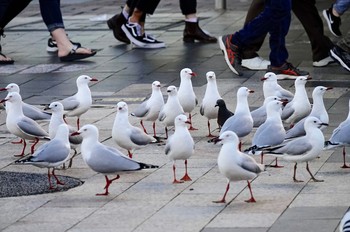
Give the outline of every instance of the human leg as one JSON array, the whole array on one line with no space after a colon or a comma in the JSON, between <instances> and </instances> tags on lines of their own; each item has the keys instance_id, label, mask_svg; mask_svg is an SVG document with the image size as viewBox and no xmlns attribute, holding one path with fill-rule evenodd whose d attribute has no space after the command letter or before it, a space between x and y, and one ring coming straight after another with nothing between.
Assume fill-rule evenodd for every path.
<instances>
[{"instance_id":1,"label":"human leg","mask_svg":"<svg viewBox=\"0 0 350 232\"><path fill-rule=\"evenodd\" d=\"M203 43L215 43L217 42L217 38L210 35L204 31L199 27L199 24L198 19L196 13L197 4L197 0L180 0L179 3L182 14L185 16L185 28L183 32L183 41L192 43L196 40Z\"/></svg>"}]
</instances>

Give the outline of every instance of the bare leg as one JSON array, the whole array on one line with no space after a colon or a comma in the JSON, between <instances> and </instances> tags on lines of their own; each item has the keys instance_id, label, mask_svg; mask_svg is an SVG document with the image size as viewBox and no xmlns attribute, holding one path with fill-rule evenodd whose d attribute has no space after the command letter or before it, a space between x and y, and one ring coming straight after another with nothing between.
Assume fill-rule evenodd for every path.
<instances>
[{"instance_id":1,"label":"bare leg","mask_svg":"<svg viewBox=\"0 0 350 232\"><path fill-rule=\"evenodd\" d=\"M24 156L26 146L26 142L27 141L23 140L23 148L21 154L17 155L14 156L18 157Z\"/></svg>"},{"instance_id":2,"label":"bare leg","mask_svg":"<svg viewBox=\"0 0 350 232\"><path fill-rule=\"evenodd\" d=\"M349 167L346 163L346 150L344 145L343 150L343 166L340 168L350 168L350 165Z\"/></svg>"},{"instance_id":3,"label":"bare leg","mask_svg":"<svg viewBox=\"0 0 350 232\"><path fill-rule=\"evenodd\" d=\"M311 172L309 168L308 162L306 162L306 169L310 175L312 180L315 182L322 182L325 180L320 180L315 178Z\"/></svg>"},{"instance_id":4,"label":"bare leg","mask_svg":"<svg viewBox=\"0 0 350 232\"><path fill-rule=\"evenodd\" d=\"M208 119L208 124L207 122L209 134L208 133L207 137L217 137L211 134L210 126L210 122Z\"/></svg>"},{"instance_id":5,"label":"bare leg","mask_svg":"<svg viewBox=\"0 0 350 232\"><path fill-rule=\"evenodd\" d=\"M270 165L270 167L277 168L281 168L285 167L283 166L278 165L278 158L275 158L275 164L274 165Z\"/></svg>"},{"instance_id":6,"label":"bare leg","mask_svg":"<svg viewBox=\"0 0 350 232\"><path fill-rule=\"evenodd\" d=\"M31 147L31 154L35 153L34 152L35 145L39 142L39 139L37 138L35 138L35 140L32 146Z\"/></svg>"},{"instance_id":7,"label":"bare leg","mask_svg":"<svg viewBox=\"0 0 350 232\"><path fill-rule=\"evenodd\" d=\"M199 130L195 128L192 126L192 116L190 112L189 114L189 118L190 126L189 130Z\"/></svg>"},{"instance_id":8,"label":"bare leg","mask_svg":"<svg viewBox=\"0 0 350 232\"><path fill-rule=\"evenodd\" d=\"M228 181L226 188L226 190L224 194L222 199L217 201L213 201L213 203L226 203L226 200L225 199L230 187L230 181Z\"/></svg>"},{"instance_id":9,"label":"bare leg","mask_svg":"<svg viewBox=\"0 0 350 232\"><path fill-rule=\"evenodd\" d=\"M176 170L175 161L173 164L173 176L174 180L173 178L173 184L183 183L183 181L180 181L176 179Z\"/></svg>"},{"instance_id":10,"label":"bare leg","mask_svg":"<svg viewBox=\"0 0 350 232\"><path fill-rule=\"evenodd\" d=\"M294 168L293 181L296 182L304 182L301 180L297 180L296 177L297 163L295 163Z\"/></svg>"},{"instance_id":11,"label":"bare leg","mask_svg":"<svg viewBox=\"0 0 350 232\"><path fill-rule=\"evenodd\" d=\"M253 196L253 195L250 183L247 179L248 187L250 192L251 198L245 201L245 202L250 203L255 203L256 201Z\"/></svg>"},{"instance_id":12,"label":"bare leg","mask_svg":"<svg viewBox=\"0 0 350 232\"><path fill-rule=\"evenodd\" d=\"M53 167L52 173L52 177L53 175L56 180L56 184L59 185L63 185L65 184L60 181L59 180L55 174L54 172L55 170Z\"/></svg>"},{"instance_id":13,"label":"bare leg","mask_svg":"<svg viewBox=\"0 0 350 232\"><path fill-rule=\"evenodd\" d=\"M143 120L140 120L140 123L145 133L148 134L143 124Z\"/></svg>"},{"instance_id":14,"label":"bare leg","mask_svg":"<svg viewBox=\"0 0 350 232\"><path fill-rule=\"evenodd\" d=\"M105 190L105 192L103 193L97 193L96 196L105 196L109 194L108 190L111 183L115 180L119 179L120 177L118 174L115 178L111 179L108 179L107 175L105 175L106 184L104 188Z\"/></svg>"}]
</instances>

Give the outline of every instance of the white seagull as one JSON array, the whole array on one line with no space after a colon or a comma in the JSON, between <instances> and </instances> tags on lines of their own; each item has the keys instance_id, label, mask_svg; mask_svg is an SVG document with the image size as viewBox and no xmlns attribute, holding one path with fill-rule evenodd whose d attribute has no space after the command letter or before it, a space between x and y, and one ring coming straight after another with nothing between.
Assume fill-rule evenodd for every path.
<instances>
[{"instance_id":1,"label":"white seagull","mask_svg":"<svg viewBox=\"0 0 350 232\"><path fill-rule=\"evenodd\" d=\"M173 174L174 176L173 183L181 183L184 181L192 181L188 174L187 169L187 161L194 153L194 142L192 137L188 130L186 123L190 123L185 115L178 115L175 119L175 131L173 135L171 135L167 141L165 148L165 154L169 156L169 158L173 163ZM180 181L176 179L176 166L175 164L176 160L185 160L185 174L180 180Z\"/></svg>"},{"instance_id":2,"label":"white seagull","mask_svg":"<svg viewBox=\"0 0 350 232\"><path fill-rule=\"evenodd\" d=\"M313 116L318 118L324 123L328 124L329 122L329 117L324 104L323 97L326 91L333 89L331 87L317 86L313 91L312 95L313 99L313 103L311 111L309 115L309 116ZM286 132L286 139L289 139L305 135L304 124L306 118L303 118L298 122L291 128ZM321 130L325 128L325 126L324 125L321 129Z\"/></svg>"},{"instance_id":3,"label":"white seagull","mask_svg":"<svg viewBox=\"0 0 350 232\"><path fill-rule=\"evenodd\" d=\"M198 103L198 101L194 92L192 84L191 78L196 75L192 70L188 68L185 68L180 71L180 85L178 89L178 95L179 101L184 111L184 112L189 113L189 116L190 126L189 130L198 130L192 126L192 117L191 113L194 109L195 107Z\"/></svg>"},{"instance_id":4,"label":"white seagull","mask_svg":"<svg viewBox=\"0 0 350 232\"><path fill-rule=\"evenodd\" d=\"M96 172L100 173L105 175L106 184L105 188L105 192L97 195L107 195L109 194L108 190L110 185L114 180L119 179L119 173L127 171L135 171L143 169L158 168L158 166L141 163L131 159L123 154L118 150L112 147L106 146L99 142L99 133L97 127L93 125L89 124L84 126L77 132L75 132L71 135L77 135L79 134L83 137L83 141L81 147L81 151L83 159L90 168ZM117 174L116 178L110 179L106 176L109 174Z\"/></svg>"},{"instance_id":5,"label":"white seagull","mask_svg":"<svg viewBox=\"0 0 350 232\"><path fill-rule=\"evenodd\" d=\"M48 133L44 130L41 127L37 122L30 118L25 116L22 109L22 99L19 93L15 92L11 92L7 94L6 98L1 101L0 103L9 102L11 106L7 113L6 122L6 126L10 133L15 135L23 140L23 150L19 156L23 156L25 151L26 145L26 140L35 140L31 148L31 152L33 155L35 145L38 143L39 139L45 139L49 140L50 138Z\"/></svg>"},{"instance_id":6,"label":"white seagull","mask_svg":"<svg viewBox=\"0 0 350 232\"><path fill-rule=\"evenodd\" d=\"M346 164L346 146L350 146L350 99L349 101L349 110L347 118L342 122L340 123L338 127L334 129L332 134L330 138L325 144L325 149L330 149L342 146L343 148L343 164L342 168L350 168L350 166Z\"/></svg>"},{"instance_id":7,"label":"white seagull","mask_svg":"<svg viewBox=\"0 0 350 232\"><path fill-rule=\"evenodd\" d=\"M30 164L42 168L48 168L48 174L49 188L52 189L54 188L51 183L51 174L56 180L56 185L64 185L57 177L54 172L56 167L61 165L68 160L70 152L70 145L68 139L69 134L68 125L63 124L58 127L57 132L54 138L50 141L41 145L35 152L32 156L26 157L15 162L17 164ZM50 168L52 168L52 172L50 174Z\"/></svg>"},{"instance_id":8,"label":"white seagull","mask_svg":"<svg viewBox=\"0 0 350 232\"><path fill-rule=\"evenodd\" d=\"M252 131L253 127L253 120L249 109L248 100L248 96L250 93L254 93L254 91L249 89L246 87L240 87L237 92L237 103L234 115L227 119L221 129L220 134L221 134L226 131L232 131L236 133L236 134L240 139L246 136Z\"/></svg>"},{"instance_id":9,"label":"white seagull","mask_svg":"<svg viewBox=\"0 0 350 232\"><path fill-rule=\"evenodd\" d=\"M174 126L174 121L176 117L177 116L181 114L185 114L185 113L179 101L177 92L177 88L174 86L169 86L167 89L168 97L167 101L162 108L159 114L158 119L159 121L163 123L165 127L166 137L167 139L168 137L168 131L167 127L172 126Z\"/></svg>"},{"instance_id":10,"label":"white seagull","mask_svg":"<svg viewBox=\"0 0 350 232\"><path fill-rule=\"evenodd\" d=\"M253 119L253 127L258 127L266 121L267 114L266 109L267 104L272 101L276 100L281 101L287 103L288 101L289 100L278 98L280 97L274 96L270 96L264 99L263 105L256 109L250 112ZM279 110L281 111L280 114L282 113L282 108Z\"/></svg>"},{"instance_id":11,"label":"white seagull","mask_svg":"<svg viewBox=\"0 0 350 232\"><path fill-rule=\"evenodd\" d=\"M147 132L143 124L143 121L152 121L153 123L153 127L154 137L157 138L156 133L155 126L155 122L158 118L159 113L164 104L164 99L161 90L161 86L159 81L154 81L152 84L152 92L150 98L141 103L131 114L133 116L140 118L140 123L143 128L144 132L147 133Z\"/></svg>"},{"instance_id":12,"label":"white seagull","mask_svg":"<svg viewBox=\"0 0 350 232\"><path fill-rule=\"evenodd\" d=\"M210 120L218 118L218 109L216 105L218 99L222 99L218 90L217 84L216 81L216 76L214 72L210 71L206 73L206 75L207 83L205 92L200 108L200 114L208 119L207 126L208 124L208 130L209 132L208 137L214 137L211 133L210 126Z\"/></svg>"},{"instance_id":13,"label":"white seagull","mask_svg":"<svg viewBox=\"0 0 350 232\"><path fill-rule=\"evenodd\" d=\"M274 96L278 97L282 99L286 99L289 101L293 100L294 94L280 86L278 83L276 74L272 72L267 72L261 80L262 82L263 80L263 91L264 97L265 99L270 96Z\"/></svg>"},{"instance_id":14,"label":"white seagull","mask_svg":"<svg viewBox=\"0 0 350 232\"><path fill-rule=\"evenodd\" d=\"M311 116L306 119L304 124L306 135L286 142L280 145L266 149L264 154L270 154L283 159L287 161L295 163L294 170L293 178L294 182L302 182L296 179L296 174L297 164L302 162L306 162L306 168L311 177L312 180L316 182L322 181L324 180L319 180L314 177L309 168L308 162L318 157L323 150L325 141L324 136L322 132L319 127L328 125L323 123L316 117Z\"/></svg>"},{"instance_id":15,"label":"white seagull","mask_svg":"<svg viewBox=\"0 0 350 232\"><path fill-rule=\"evenodd\" d=\"M309 115L311 111L311 107L305 87L306 82L311 79L311 77L307 77L299 76L295 81L295 94L293 100L288 103L284 108L282 112L282 120L289 124L290 124L292 128L296 122Z\"/></svg>"},{"instance_id":16,"label":"white seagull","mask_svg":"<svg viewBox=\"0 0 350 232\"><path fill-rule=\"evenodd\" d=\"M50 138L54 138L56 134L58 129L61 124L66 124L66 123L63 118L64 112L63 105L59 102L52 102L49 106L49 108L52 112L52 116L49 125L49 134ZM73 158L77 155L77 151L76 148L80 145L82 141L82 137L80 136L71 136L72 133L77 131L77 129L67 124L69 131L69 140L71 147L74 151L73 155L69 157L70 161L68 167L69 169L72 165L72 162Z\"/></svg>"},{"instance_id":17,"label":"white seagull","mask_svg":"<svg viewBox=\"0 0 350 232\"><path fill-rule=\"evenodd\" d=\"M114 122L112 130L112 139L121 147L128 150L128 154L131 159L135 149L138 149L152 142L158 141L153 137L147 134L141 129L130 124L128 117L128 105L124 102L119 102L117 105L117 111Z\"/></svg>"},{"instance_id":18,"label":"white seagull","mask_svg":"<svg viewBox=\"0 0 350 232\"><path fill-rule=\"evenodd\" d=\"M249 191L250 189L251 198L245 202L256 202L253 196L249 180L254 179L260 172L264 171L264 164L258 164L253 158L246 154L241 152L238 150L239 138L233 131L227 131L222 133L217 141L223 144L218 157L218 166L220 173L224 175L227 179L227 187L222 199L218 201L214 201L214 203L224 203L226 202L225 198L230 186L230 182L233 181L247 180Z\"/></svg>"},{"instance_id":19,"label":"white seagull","mask_svg":"<svg viewBox=\"0 0 350 232\"><path fill-rule=\"evenodd\" d=\"M32 105L22 102L22 104L23 114L28 117L34 120L50 120L51 114L40 109ZM5 90L9 92L15 92L20 93L20 89L18 85L14 83L10 83L12 84L8 84L5 88L0 89L0 91L5 91ZM9 108L11 104L9 103L10 104L6 105L6 113L8 110L8 106Z\"/></svg>"},{"instance_id":20,"label":"white seagull","mask_svg":"<svg viewBox=\"0 0 350 232\"><path fill-rule=\"evenodd\" d=\"M77 78L76 82L77 88L77 93L72 96L71 96L60 101L64 107L65 112L66 110L65 116L70 117L77 117L77 127L79 130L80 124L80 116L85 113L89 110L92 104L92 100L91 93L90 89L88 85L91 81L99 81L95 78L92 78L86 75L82 75Z\"/></svg>"}]
</instances>

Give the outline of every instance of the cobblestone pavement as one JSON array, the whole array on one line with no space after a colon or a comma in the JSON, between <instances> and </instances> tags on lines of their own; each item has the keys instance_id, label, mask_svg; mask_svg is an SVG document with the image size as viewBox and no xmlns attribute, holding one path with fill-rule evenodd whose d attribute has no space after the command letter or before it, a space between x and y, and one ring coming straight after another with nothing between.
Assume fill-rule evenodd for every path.
<instances>
[{"instance_id":1,"label":"cobblestone pavement","mask_svg":"<svg viewBox=\"0 0 350 232\"><path fill-rule=\"evenodd\" d=\"M200 115L199 106L194 109L194 126L200 129L191 133L196 143L195 154L189 160L189 173L194 181L176 185L172 184L172 165L164 153L164 144L152 144L135 152L134 158L140 161L160 165L159 169L122 174L120 179L111 185L109 196L101 197L94 196L104 187L104 176L90 170L79 155L74 161L72 169L57 170L57 174L81 179L85 183L66 192L7 198L0 198L0 230L5 231L192 231L214 232L307 231L336 231L341 218L349 207L350 197L349 170L340 168L342 161L342 150L338 149L325 151L310 164L312 172L325 181L321 183L311 182L303 164L299 165L298 175L304 182L295 184L292 180L292 164L281 161L285 168L269 169L251 182L257 203L249 204L243 201L250 196L245 181L233 183L227 197L228 204L215 204L211 201L221 198L226 186L226 179L219 173L216 162L220 147L207 142L207 120ZM249 98L250 108L254 109L262 104L263 99L261 78L264 72L246 71L243 77L236 77L227 67L218 45L186 44L182 42L183 19L177 1L166 0L161 2L155 14L147 18L148 31L167 43L167 48L152 50L137 49L116 41L104 21L90 21L94 18L108 18L119 11L124 1L61 0L67 31L72 40L81 42L85 46L100 50L96 56L83 61L71 63L60 63L57 57L45 51L48 34L41 19L37 1L33 1L6 29L6 38L2 38L3 52L16 60L15 65L0 67L0 88L12 82L19 84L24 101L43 107L53 101L69 96L76 91L75 80L79 75L84 74L96 77L99 81L91 85L94 103L90 111L81 117L82 124L92 123L99 128L101 141L105 144L118 147L111 139L111 127L116 113L115 106L118 101L127 101L130 111L150 94L150 84L155 80L160 80L165 98L167 85L179 85L179 73L182 68L189 67L199 75L193 79L194 90L200 103L204 94L206 81L205 72L212 71L216 72L219 91L231 110L235 109L237 88L246 86L256 91ZM330 126L323 132L328 140L334 128L347 117L349 104L349 73L336 64L321 68L312 67L311 50L307 35L294 15L287 39L287 46L290 53L290 61L295 65L310 72L313 79L306 84L309 98L314 87L320 85L335 87L325 95L325 104L330 116ZM227 10L214 10L214 1L199 0L198 5L201 26L216 36L236 31L242 26L250 1L230 1ZM1 111L0 116L1 146L0 171L46 173L45 169L14 165L15 155L20 151L21 147L10 143L17 138L7 132L5 123L6 113ZM350 13L343 15L342 31L350 30ZM280 81L282 86L294 91L293 81ZM268 47L267 42L259 53L264 57L268 57ZM319 10L328 7L329 2L324 0L318 2ZM254 131L244 141L243 147L249 147ZM157 122L157 132L163 135L165 130ZM184 170L182 162L177 162L178 174ZM130 117L132 124L139 126L139 120ZM42 121L41 126L47 129L48 123ZM267 157L265 163L271 163L274 159ZM335 41L328 30L325 25L325 32ZM151 125L146 122L146 128L151 131ZM69 118L69 123L74 123L74 119ZM6 93L1 93L1 98L5 97Z\"/></svg>"}]
</instances>

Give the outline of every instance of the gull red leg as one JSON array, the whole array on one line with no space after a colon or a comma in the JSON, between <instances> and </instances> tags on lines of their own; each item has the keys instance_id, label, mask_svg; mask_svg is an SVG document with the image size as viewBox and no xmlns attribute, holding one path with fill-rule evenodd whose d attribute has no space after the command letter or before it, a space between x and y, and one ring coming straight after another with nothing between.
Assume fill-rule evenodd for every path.
<instances>
[{"instance_id":1,"label":"gull red leg","mask_svg":"<svg viewBox=\"0 0 350 232\"><path fill-rule=\"evenodd\" d=\"M189 130L199 130L195 128L192 126L192 116L190 112L189 114L189 118L190 126Z\"/></svg>"},{"instance_id":2,"label":"gull red leg","mask_svg":"<svg viewBox=\"0 0 350 232\"><path fill-rule=\"evenodd\" d=\"M165 127L166 139L168 139L168 131L167 127Z\"/></svg>"},{"instance_id":3,"label":"gull red leg","mask_svg":"<svg viewBox=\"0 0 350 232\"><path fill-rule=\"evenodd\" d=\"M293 181L296 182L304 182L301 180L297 180L296 177L297 163L295 163L294 168Z\"/></svg>"},{"instance_id":4,"label":"gull red leg","mask_svg":"<svg viewBox=\"0 0 350 232\"><path fill-rule=\"evenodd\" d=\"M140 123L145 133L148 134L144 126L143 121L144 120L140 120Z\"/></svg>"},{"instance_id":5,"label":"gull red leg","mask_svg":"<svg viewBox=\"0 0 350 232\"><path fill-rule=\"evenodd\" d=\"M18 140L20 141L13 141L10 143L15 144L22 144L23 143L23 139Z\"/></svg>"},{"instance_id":6,"label":"gull red leg","mask_svg":"<svg viewBox=\"0 0 350 232\"><path fill-rule=\"evenodd\" d=\"M245 200L245 202L250 203L255 203L256 201L253 196L252 190L251 187L250 183L247 179L248 187L250 192L251 198L247 200Z\"/></svg>"},{"instance_id":7,"label":"gull red leg","mask_svg":"<svg viewBox=\"0 0 350 232\"><path fill-rule=\"evenodd\" d=\"M57 186L58 185L64 185L64 183L60 181L59 180L57 176L56 176L54 172L55 172L55 170L53 167L52 172L52 176L55 178Z\"/></svg>"},{"instance_id":8,"label":"gull red leg","mask_svg":"<svg viewBox=\"0 0 350 232\"><path fill-rule=\"evenodd\" d=\"M207 137L215 137L215 136L211 134L210 125L210 121L208 120L207 124L209 133L208 133Z\"/></svg>"},{"instance_id":9,"label":"gull red leg","mask_svg":"<svg viewBox=\"0 0 350 232\"><path fill-rule=\"evenodd\" d=\"M105 175L106 184L104 188L105 190L105 192L103 193L97 193L96 196L105 196L109 194L108 190L111 183L115 180L119 179L120 177L118 174L115 178L111 179L108 179L107 175Z\"/></svg>"},{"instance_id":10,"label":"gull red leg","mask_svg":"<svg viewBox=\"0 0 350 232\"><path fill-rule=\"evenodd\" d=\"M325 180L320 180L315 178L313 174L311 172L309 168L309 165L307 161L306 163L306 169L310 175L312 180L315 182L322 182Z\"/></svg>"},{"instance_id":11,"label":"gull red leg","mask_svg":"<svg viewBox=\"0 0 350 232\"><path fill-rule=\"evenodd\" d=\"M264 155L262 151L260 157L261 158L261 162L259 163L264 164L264 160L263 159Z\"/></svg>"},{"instance_id":12,"label":"gull red leg","mask_svg":"<svg viewBox=\"0 0 350 232\"><path fill-rule=\"evenodd\" d=\"M14 156L16 157L20 157L24 156L26 146L26 142L23 138L23 146L21 154L17 155Z\"/></svg>"},{"instance_id":13,"label":"gull red leg","mask_svg":"<svg viewBox=\"0 0 350 232\"><path fill-rule=\"evenodd\" d=\"M230 181L228 181L226 188L226 190L224 194L222 199L217 201L213 201L213 203L226 203L226 200L225 199L230 187Z\"/></svg>"},{"instance_id":14,"label":"gull red leg","mask_svg":"<svg viewBox=\"0 0 350 232\"><path fill-rule=\"evenodd\" d=\"M128 150L128 154L129 158L132 158L133 154Z\"/></svg>"},{"instance_id":15,"label":"gull red leg","mask_svg":"<svg viewBox=\"0 0 350 232\"><path fill-rule=\"evenodd\" d=\"M344 145L343 150L343 166L340 168L350 168L350 165L349 167L346 163L346 149Z\"/></svg>"},{"instance_id":16,"label":"gull red leg","mask_svg":"<svg viewBox=\"0 0 350 232\"><path fill-rule=\"evenodd\" d=\"M39 142L39 139L37 138L35 138L33 145L31 147L31 154L35 153L34 152L35 145Z\"/></svg>"},{"instance_id":17,"label":"gull red leg","mask_svg":"<svg viewBox=\"0 0 350 232\"><path fill-rule=\"evenodd\" d=\"M275 158L275 164L274 165L270 165L270 167L277 168L282 168L285 166L282 166L278 165L278 160L279 159Z\"/></svg>"},{"instance_id":18,"label":"gull red leg","mask_svg":"<svg viewBox=\"0 0 350 232\"><path fill-rule=\"evenodd\" d=\"M183 181L192 181L192 180L188 174L187 169L187 160L184 161L185 165L185 175L180 179Z\"/></svg>"},{"instance_id":19,"label":"gull red leg","mask_svg":"<svg viewBox=\"0 0 350 232\"><path fill-rule=\"evenodd\" d=\"M78 117L77 120L77 128L79 131L80 127L80 117Z\"/></svg>"},{"instance_id":20,"label":"gull red leg","mask_svg":"<svg viewBox=\"0 0 350 232\"><path fill-rule=\"evenodd\" d=\"M49 189L56 189L52 186L51 182L51 179L50 168L48 168L48 177L49 185Z\"/></svg>"},{"instance_id":21,"label":"gull red leg","mask_svg":"<svg viewBox=\"0 0 350 232\"><path fill-rule=\"evenodd\" d=\"M152 125L152 126L154 134L154 137L157 138L156 133L156 125L154 121Z\"/></svg>"},{"instance_id":22,"label":"gull red leg","mask_svg":"<svg viewBox=\"0 0 350 232\"><path fill-rule=\"evenodd\" d=\"M173 176L174 180L173 178L173 184L183 183L183 181L180 181L176 179L176 167L174 162L173 167Z\"/></svg>"}]
</instances>

